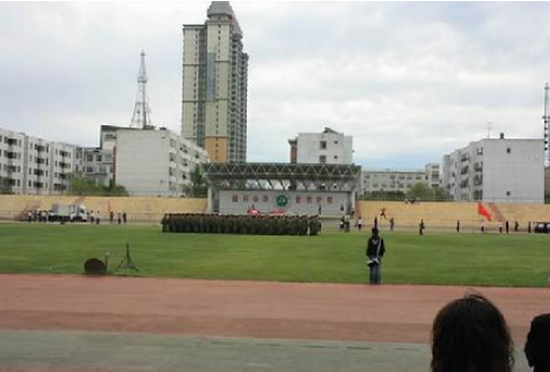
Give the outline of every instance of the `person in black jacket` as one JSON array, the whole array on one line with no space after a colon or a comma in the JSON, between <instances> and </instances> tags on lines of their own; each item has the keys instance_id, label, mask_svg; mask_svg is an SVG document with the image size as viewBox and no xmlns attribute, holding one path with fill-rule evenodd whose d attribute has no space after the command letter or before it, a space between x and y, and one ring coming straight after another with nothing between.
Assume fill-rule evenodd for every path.
<instances>
[{"instance_id":1,"label":"person in black jacket","mask_svg":"<svg viewBox=\"0 0 550 372\"><path fill-rule=\"evenodd\" d=\"M527 336L527 339L524 350L529 366L534 367L534 372L543 372L550 371L550 313L537 316L532 320L530 330Z\"/></svg>"},{"instance_id":2,"label":"person in black jacket","mask_svg":"<svg viewBox=\"0 0 550 372\"><path fill-rule=\"evenodd\" d=\"M382 258L385 252L384 240L379 236L379 232L377 228L372 228L372 234L368 241L367 246L366 252L367 260L367 264L370 270L370 274L369 279L370 284L381 284L381 266Z\"/></svg>"},{"instance_id":3,"label":"person in black jacket","mask_svg":"<svg viewBox=\"0 0 550 372\"><path fill-rule=\"evenodd\" d=\"M425 228L425 224L423 219L421 219L419 225L419 235L422 236L423 234L423 232Z\"/></svg>"}]
</instances>

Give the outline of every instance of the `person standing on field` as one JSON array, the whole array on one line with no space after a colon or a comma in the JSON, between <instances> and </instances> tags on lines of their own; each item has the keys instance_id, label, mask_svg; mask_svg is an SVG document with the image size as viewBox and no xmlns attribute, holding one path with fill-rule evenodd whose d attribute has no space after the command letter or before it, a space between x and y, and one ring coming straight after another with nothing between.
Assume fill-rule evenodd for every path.
<instances>
[{"instance_id":1,"label":"person standing on field","mask_svg":"<svg viewBox=\"0 0 550 372\"><path fill-rule=\"evenodd\" d=\"M419 235L422 236L424 234L425 224L423 219L421 219L419 225Z\"/></svg>"},{"instance_id":2,"label":"person standing on field","mask_svg":"<svg viewBox=\"0 0 550 372\"><path fill-rule=\"evenodd\" d=\"M384 240L379 236L379 232L377 228L372 228L372 234L368 241L367 246L366 252L367 260L367 265L369 268L370 273L369 278L369 284L381 284L381 264L385 251Z\"/></svg>"}]
</instances>

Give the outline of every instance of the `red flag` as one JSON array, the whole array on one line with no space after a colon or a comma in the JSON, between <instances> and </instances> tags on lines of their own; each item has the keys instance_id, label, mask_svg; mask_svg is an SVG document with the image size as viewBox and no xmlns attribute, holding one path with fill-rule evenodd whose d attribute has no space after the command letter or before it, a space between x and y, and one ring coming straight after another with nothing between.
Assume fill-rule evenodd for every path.
<instances>
[{"instance_id":1,"label":"red flag","mask_svg":"<svg viewBox=\"0 0 550 372\"><path fill-rule=\"evenodd\" d=\"M483 203L478 203L478 214L482 215L483 216L489 221L491 221L492 217L490 213L482 204Z\"/></svg>"},{"instance_id":2,"label":"red flag","mask_svg":"<svg viewBox=\"0 0 550 372\"><path fill-rule=\"evenodd\" d=\"M261 215L261 212L252 207L253 208L249 207L247 210L247 215L252 216Z\"/></svg>"},{"instance_id":3,"label":"red flag","mask_svg":"<svg viewBox=\"0 0 550 372\"><path fill-rule=\"evenodd\" d=\"M285 211L284 209L275 209L271 211L271 215L278 216L284 216L286 212Z\"/></svg>"}]
</instances>

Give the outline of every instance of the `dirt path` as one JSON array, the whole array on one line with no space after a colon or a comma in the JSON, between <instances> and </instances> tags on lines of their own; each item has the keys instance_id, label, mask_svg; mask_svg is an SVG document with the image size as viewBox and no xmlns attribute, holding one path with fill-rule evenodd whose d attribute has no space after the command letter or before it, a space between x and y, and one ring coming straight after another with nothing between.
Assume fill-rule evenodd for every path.
<instances>
[{"instance_id":1,"label":"dirt path","mask_svg":"<svg viewBox=\"0 0 550 372\"><path fill-rule=\"evenodd\" d=\"M470 288L450 286L430 286L386 285L375 287L365 285L309 284L237 281L158 279L107 277L7 275L0 275L0 330L74 330L120 332L137 332L167 334L295 339L312 339L354 341L428 343L432 321L438 310L450 300L461 296ZM532 317L550 309L549 292L545 289L519 288L475 288L500 306L511 328L516 344L522 345Z\"/></svg>"}]
</instances>

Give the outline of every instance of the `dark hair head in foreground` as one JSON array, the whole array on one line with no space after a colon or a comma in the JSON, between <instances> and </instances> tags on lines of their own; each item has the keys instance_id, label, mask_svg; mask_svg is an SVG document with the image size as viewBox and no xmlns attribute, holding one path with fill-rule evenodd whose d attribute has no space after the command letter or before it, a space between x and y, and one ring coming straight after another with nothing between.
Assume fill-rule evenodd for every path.
<instances>
[{"instance_id":1,"label":"dark hair head in foreground","mask_svg":"<svg viewBox=\"0 0 550 372\"><path fill-rule=\"evenodd\" d=\"M530 330L527 336L527 340L525 346L525 353L530 367L534 367L534 372L543 372L550 371L550 313L537 316L532 321Z\"/></svg>"},{"instance_id":2,"label":"dark hair head in foreground","mask_svg":"<svg viewBox=\"0 0 550 372\"><path fill-rule=\"evenodd\" d=\"M431 371L436 372L510 372L514 363L513 352L513 344L507 324L500 310L486 298L478 294L470 294L462 298L451 301L439 311L434 321L432 332L432 354Z\"/></svg>"}]
</instances>

